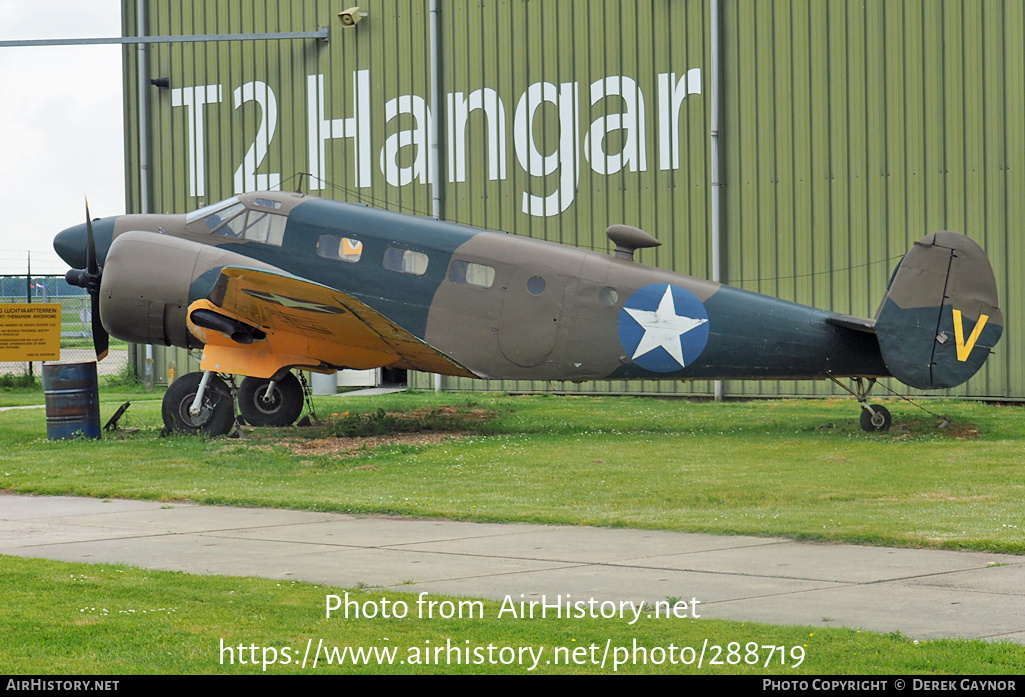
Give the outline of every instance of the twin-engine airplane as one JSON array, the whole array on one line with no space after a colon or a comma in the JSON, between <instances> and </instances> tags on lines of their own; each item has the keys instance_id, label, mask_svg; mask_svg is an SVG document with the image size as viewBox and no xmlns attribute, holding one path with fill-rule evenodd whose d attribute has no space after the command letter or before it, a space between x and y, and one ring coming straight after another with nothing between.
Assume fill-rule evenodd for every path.
<instances>
[{"instance_id":1,"label":"twin-engine airplane","mask_svg":"<svg viewBox=\"0 0 1025 697\"><path fill-rule=\"evenodd\" d=\"M304 393L291 368L319 371L389 367L477 378L561 380L636 379L832 379L858 398L864 430L886 430L891 420L886 408L866 402L876 378L891 376L914 388L939 389L960 385L978 371L1001 336L1003 323L993 271L983 250L966 235L938 231L917 242L897 266L875 319L863 319L822 310L635 263L634 250L661 244L643 230L615 224L606 233L617 248L612 256L553 243L288 192L246 193L184 215L127 215L87 221L58 234L53 247L72 268L66 280L92 293L94 341L99 359L106 354L108 333L127 341L202 349L201 371L182 376L169 387L162 403L165 426L185 432L228 433L235 420L235 390L217 374L246 376L236 394L242 418L255 425L290 425L301 413Z\"/></svg>"}]
</instances>

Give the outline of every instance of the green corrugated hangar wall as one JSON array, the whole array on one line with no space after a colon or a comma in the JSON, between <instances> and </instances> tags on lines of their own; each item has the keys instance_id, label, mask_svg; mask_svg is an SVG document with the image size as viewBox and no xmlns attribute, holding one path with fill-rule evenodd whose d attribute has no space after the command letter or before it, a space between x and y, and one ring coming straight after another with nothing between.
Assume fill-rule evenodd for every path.
<instances>
[{"instance_id":1,"label":"green corrugated hangar wall","mask_svg":"<svg viewBox=\"0 0 1025 697\"><path fill-rule=\"evenodd\" d=\"M893 267L911 244L929 231L961 230L983 244L994 264L1006 321L1005 336L983 371L955 394L1016 399L1025 397L1023 342L1025 187L1025 7L1019 0L763 0L437 0L437 106L431 84L430 3L426 0L362 0L360 22L345 29L336 16L343 6L323 0L174 0L147 4L144 34L163 36L328 30L328 38L168 43L147 45L145 78L168 78L168 87L142 87L148 109L149 211L183 212L246 190L297 187L299 171L313 173L302 185L309 193L424 215L432 214L431 119L437 120L440 212L445 219L611 252L603 231L612 222L640 226L662 239L663 247L637 253L641 262L705 277L713 276L713 189L720 188L721 281L794 301L865 317L873 317ZM650 382L542 383L445 379L445 389L672 394L710 394L711 383ZM126 141L129 211L141 211L138 47L125 48ZM724 385L727 396L829 394L828 383L730 381ZM718 130L719 182L712 182L714 77L713 16L718 14L721 122ZM182 351L157 347L156 372L161 383L173 359L179 374L197 368ZM125 35L138 34L137 2L125 0ZM431 376L413 375L414 386L432 387Z\"/></svg>"}]
</instances>

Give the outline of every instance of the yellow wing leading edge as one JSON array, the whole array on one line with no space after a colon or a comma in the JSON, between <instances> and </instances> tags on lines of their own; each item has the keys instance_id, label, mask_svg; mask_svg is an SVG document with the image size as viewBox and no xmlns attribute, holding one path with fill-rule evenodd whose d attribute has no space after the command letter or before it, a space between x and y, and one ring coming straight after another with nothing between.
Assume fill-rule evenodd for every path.
<instances>
[{"instance_id":1,"label":"yellow wing leading edge","mask_svg":"<svg viewBox=\"0 0 1025 697\"><path fill-rule=\"evenodd\" d=\"M467 377L476 375L359 300L338 290L285 273L239 267L224 267L210 299L199 299L189 306L188 330L205 344L201 364L202 369L268 379L284 367L300 367L325 373L338 368L366 369L386 366ZM241 343L224 332L197 325L192 318L196 310L206 310L259 329L261 337L251 343Z\"/></svg>"}]
</instances>

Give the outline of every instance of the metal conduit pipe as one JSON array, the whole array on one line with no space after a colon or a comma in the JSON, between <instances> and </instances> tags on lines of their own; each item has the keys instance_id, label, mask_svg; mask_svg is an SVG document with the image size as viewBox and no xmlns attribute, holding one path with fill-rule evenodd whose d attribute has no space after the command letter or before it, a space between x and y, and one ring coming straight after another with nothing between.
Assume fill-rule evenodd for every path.
<instances>
[{"instance_id":1,"label":"metal conduit pipe","mask_svg":"<svg viewBox=\"0 0 1025 697\"><path fill-rule=\"evenodd\" d=\"M438 30L438 0L430 0L429 9L430 59L431 104L430 135L430 173L432 185L432 214L435 219L441 219L441 190L442 184L440 174L439 124L440 116L440 88ZM434 375L434 388L436 393L441 392L442 382L442 377L439 373Z\"/></svg>"},{"instance_id":2,"label":"metal conduit pipe","mask_svg":"<svg viewBox=\"0 0 1025 697\"><path fill-rule=\"evenodd\" d=\"M711 54L711 122L710 126L711 144L711 220L712 224L711 237L712 257L711 280L722 283L721 258L722 214L722 188L720 158L720 135L722 104L721 75L721 0L710 0L711 32L710 42ZM723 380L714 380L714 397L717 402L723 400Z\"/></svg>"}]
</instances>

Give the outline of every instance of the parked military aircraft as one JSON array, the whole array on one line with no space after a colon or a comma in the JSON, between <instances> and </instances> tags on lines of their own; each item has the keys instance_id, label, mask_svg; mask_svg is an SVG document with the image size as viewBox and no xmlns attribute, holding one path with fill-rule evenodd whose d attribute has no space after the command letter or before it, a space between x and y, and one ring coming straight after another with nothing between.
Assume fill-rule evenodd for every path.
<instances>
[{"instance_id":1,"label":"parked military aircraft","mask_svg":"<svg viewBox=\"0 0 1025 697\"><path fill-rule=\"evenodd\" d=\"M166 426L185 432L228 433L235 420L233 389L217 374L245 376L236 395L242 417L252 424L290 425L301 413L304 393L290 368L320 371L390 367L477 378L564 380L635 379L832 379L857 397L865 430L884 430L891 424L886 408L866 402L875 380L889 375L916 389L941 389L961 384L978 371L1001 336L1003 323L992 269L982 249L968 237L954 232L934 232L915 244L898 265L874 320L825 311L636 263L633 251L661 244L639 228L613 224L606 233L617 248L612 256L568 246L288 192L259 192L239 195L184 215L126 215L88 221L57 234L54 248L72 268L66 279L93 294L94 340L99 358L106 353L107 333L128 341L202 349L201 371L182 376L168 388L162 405Z\"/></svg>"}]
</instances>

